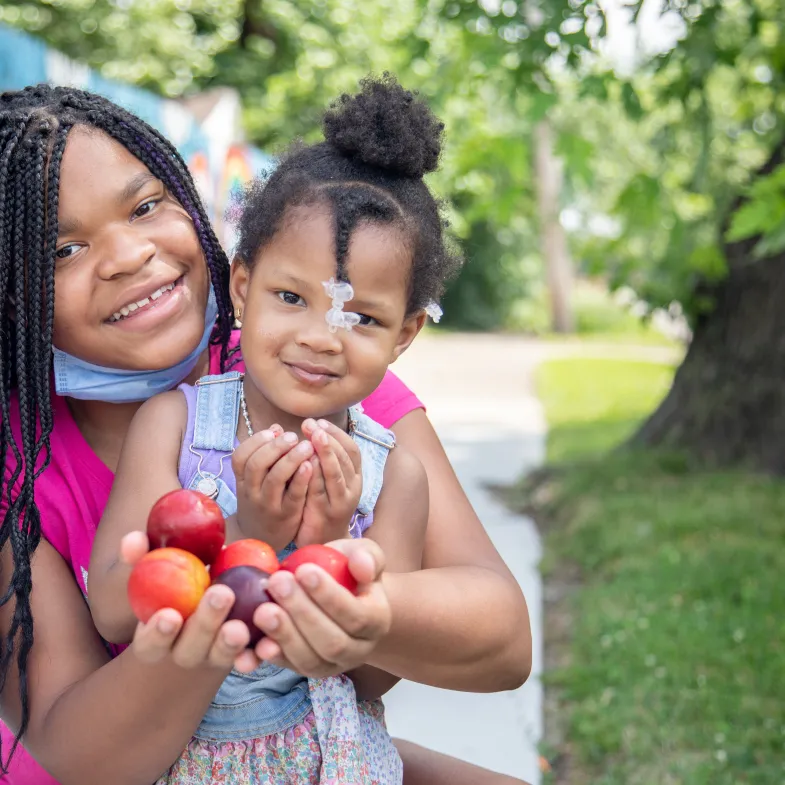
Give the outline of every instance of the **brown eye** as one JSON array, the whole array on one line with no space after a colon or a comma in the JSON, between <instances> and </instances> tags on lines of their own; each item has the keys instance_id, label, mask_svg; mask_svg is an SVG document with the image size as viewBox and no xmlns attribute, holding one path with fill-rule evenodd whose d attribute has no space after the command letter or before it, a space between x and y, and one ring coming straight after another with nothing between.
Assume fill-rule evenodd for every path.
<instances>
[{"instance_id":1,"label":"brown eye","mask_svg":"<svg viewBox=\"0 0 785 785\"><path fill-rule=\"evenodd\" d=\"M289 291L281 291L277 293L278 297L286 304L296 306L305 304L303 298L293 292Z\"/></svg>"},{"instance_id":2,"label":"brown eye","mask_svg":"<svg viewBox=\"0 0 785 785\"><path fill-rule=\"evenodd\" d=\"M68 244L56 250L55 255L56 259L64 259L68 258L74 254L81 247L76 244Z\"/></svg>"},{"instance_id":3,"label":"brown eye","mask_svg":"<svg viewBox=\"0 0 785 785\"><path fill-rule=\"evenodd\" d=\"M143 203L134 211L133 216L136 217L143 217L151 213L158 204L160 200L155 199L151 199Z\"/></svg>"}]
</instances>

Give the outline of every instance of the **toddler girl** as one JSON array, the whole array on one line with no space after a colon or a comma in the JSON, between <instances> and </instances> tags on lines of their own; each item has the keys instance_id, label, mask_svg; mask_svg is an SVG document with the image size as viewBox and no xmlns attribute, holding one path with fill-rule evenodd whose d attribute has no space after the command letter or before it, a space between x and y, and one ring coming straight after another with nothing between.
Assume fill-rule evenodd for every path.
<instances>
[{"instance_id":1,"label":"toddler girl","mask_svg":"<svg viewBox=\"0 0 785 785\"><path fill-rule=\"evenodd\" d=\"M392 433L365 416L357 404L377 388L389 366L413 341L429 313L438 318L437 299L459 262L445 248L438 206L421 178L437 166L442 128L423 103L389 77L365 81L358 96L344 96L324 117L325 142L293 148L268 180L256 182L246 194L230 285L246 371L209 376L149 400L139 411L127 436L112 492L97 534L90 566L89 600L97 628L108 641L129 642L136 624L126 597L128 570L117 561L120 538L129 531L143 529L150 508L161 495L177 487L196 488L216 499L227 518L228 540L252 537L272 543L282 557L301 545L363 535L380 543L390 571L405 572L420 569L428 506L427 481L418 460L396 447ZM401 783L401 764L385 727L380 696L396 679L366 665L348 676L311 680L267 662L248 675L234 671L227 677L185 751L159 782L179 783Z\"/></svg>"}]
</instances>

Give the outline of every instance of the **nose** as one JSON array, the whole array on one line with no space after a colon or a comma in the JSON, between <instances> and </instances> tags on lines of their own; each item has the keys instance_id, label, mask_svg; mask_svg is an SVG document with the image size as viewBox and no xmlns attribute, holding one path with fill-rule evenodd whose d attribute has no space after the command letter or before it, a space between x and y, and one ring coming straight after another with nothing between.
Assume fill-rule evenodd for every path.
<instances>
[{"instance_id":1,"label":"nose","mask_svg":"<svg viewBox=\"0 0 785 785\"><path fill-rule=\"evenodd\" d=\"M98 271L101 278L109 280L126 275L132 275L137 272L154 257L156 250L155 244L141 232L132 226L121 226L113 225L107 229Z\"/></svg>"},{"instance_id":2,"label":"nose","mask_svg":"<svg viewBox=\"0 0 785 785\"><path fill-rule=\"evenodd\" d=\"M315 308L307 311L301 320L296 338L296 342L299 347L307 349L314 353L318 353L334 355L341 353L343 348L341 331L330 332L325 316L325 312Z\"/></svg>"}]
</instances>

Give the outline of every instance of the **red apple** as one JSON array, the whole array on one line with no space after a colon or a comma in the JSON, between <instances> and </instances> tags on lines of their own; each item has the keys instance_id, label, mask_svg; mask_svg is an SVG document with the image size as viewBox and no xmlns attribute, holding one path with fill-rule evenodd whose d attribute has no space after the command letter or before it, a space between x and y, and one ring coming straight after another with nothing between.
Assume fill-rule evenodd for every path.
<instances>
[{"instance_id":1,"label":"red apple","mask_svg":"<svg viewBox=\"0 0 785 785\"><path fill-rule=\"evenodd\" d=\"M210 570L211 577L214 580L225 571L231 568L239 566L252 566L270 574L280 569L276 554L273 548L265 542L254 539L243 539L229 544L222 549L211 565Z\"/></svg>"},{"instance_id":2,"label":"red apple","mask_svg":"<svg viewBox=\"0 0 785 785\"><path fill-rule=\"evenodd\" d=\"M294 573L299 566L308 563L316 564L324 570L339 584L355 594L357 589L357 582L350 571L348 558L341 552L328 546L317 544L311 544L297 550L287 557L280 565L280 569Z\"/></svg>"},{"instance_id":3,"label":"red apple","mask_svg":"<svg viewBox=\"0 0 785 785\"><path fill-rule=\"evenodd\" d=\"M194 554L206 564L211 564L218 555L225 541L225 523L223 514L216 502L198 491L179 489L163 495L151 509L148 519L147 532L152 550L167 547L179 548Z\"/></svg>"},{"instance_id":4,"label":"red apple","mask_svg":"<svg viewBox=\"0 0 785 785\"><path fill-rule=\"evenodd\" d=\"M262 603L272 601L267 591L269 574L255 567L246 565L241 565L225 569L218 578L213 580L213 585L220 584L228 586L235 593L235 602L226 619L237 619L244 622L248 628L250 633L249 647L253 647L265 635L253 622L253 616L256 609Z\"/></svg>"},{"instance_id":5,"label":"red apple","mask_svg":"<svg viewBox=\"0 0 785 785\"><path fill-rule=\"evenodd\" d=\"M195 610L210 583L209 575L206 567L194 554L175 548L161 548L147 554L134 565L128 584L128 596L131 607L136 617L145 624L155 612L163 608L172 608L180 613L184 619L188 618Z\"/></svg>"}]
</instances>

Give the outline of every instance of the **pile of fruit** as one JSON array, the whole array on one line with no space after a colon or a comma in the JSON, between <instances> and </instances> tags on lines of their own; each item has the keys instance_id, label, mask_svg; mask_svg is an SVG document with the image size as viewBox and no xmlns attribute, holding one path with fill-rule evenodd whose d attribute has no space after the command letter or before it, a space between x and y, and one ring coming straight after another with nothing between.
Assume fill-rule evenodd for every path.
<instances>
[{"instance_id":1,"label":"pile of fruit","mask_svg":"<svg viewBox=\"0 0 785 785\"><path fill-rule=\"evenodd\" d=\"M316 564L352 593L356 592L357 584L349 569L347 556L325 545L309 545L295 551L280 563L273 548L261 540L245 539L225 545L225 521L220 507L210 498L196 491L181 489L164 495L154 505L148 518L147 532L151 550L133 567L128 586L129 601L135 616L145 624L157 610L173 607L185 619L194 612L210 584L222 584L231 588L235 596L235 602L227 618L242 620L249 628L252 646L264 636L252 622L254 612L261 603L274 601L266 591L270 575L279 570L294 572L304 563Z\"/></svg>"}]
</instances>

